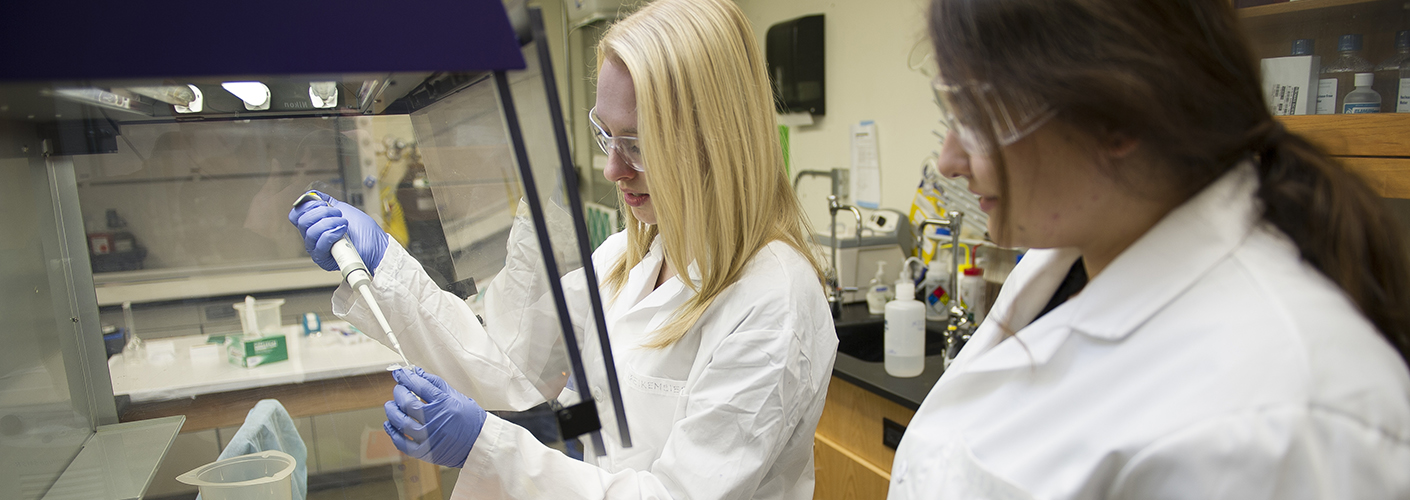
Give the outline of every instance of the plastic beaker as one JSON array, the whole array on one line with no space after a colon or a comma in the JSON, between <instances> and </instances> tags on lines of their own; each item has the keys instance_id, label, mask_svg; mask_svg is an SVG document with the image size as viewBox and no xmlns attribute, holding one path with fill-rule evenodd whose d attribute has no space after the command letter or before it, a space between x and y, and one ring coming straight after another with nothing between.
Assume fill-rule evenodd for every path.
<instances>
[{"instance_id":1,"label":"plastic beaker","mask_svg":"<svg viewBox=\"0 0 1410 500\"><path fill-rule=\"evenodd\" d=\"M249 324L249 316L246 312L247 303L236 303L232 305L241 321L242 331L249 335L257 336L267 333L279 333L282 319L282 306L286 299L254 300L254 311L255 325Z\"/></svg>"},{"instance_id":2,"label":"plastic beaker","mask_svg":"<svg viewBox=\"0 0 1410 500\"><path fill-rule=\"evenodd\" d=\"M182 483L197 486L203 500L245 500L249 499L292 500L292 473L296 467L296 460L288 454L280 451L270 450L220 460L197 468L175 478Z\"/></svg>"}]
</instances>

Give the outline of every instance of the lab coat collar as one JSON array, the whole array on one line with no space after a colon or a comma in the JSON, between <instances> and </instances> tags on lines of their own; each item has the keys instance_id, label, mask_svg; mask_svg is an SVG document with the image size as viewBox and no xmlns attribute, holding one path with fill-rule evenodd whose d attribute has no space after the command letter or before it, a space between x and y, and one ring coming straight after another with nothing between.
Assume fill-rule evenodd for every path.
<instances>
[{"instance_id":1,"label":"lab coat collar","mask_svg":"<svg viewBox=\"0 0 1410 500\"><path fill-rule=\"evenodd\" d=\"M638 263L628 272L628 278L623 290L623 298L629 298L629 309L636 308L648 299L653 290L654 281L659 274L660 267L664 262L659 235L652 242L647 252Z\"/></svg>"},{"instance_id":2,"label":"lab coat collar","mask_svg":"<svg viewBox=\"0 0 1410 500\"><path fill-rule=\"evenodd\" d=\"M1080 254L1073 248L1031 251L1024 261L1036 257L1038 270L1005 287L1004 291L1019 294L1009 301L1003 292L996 308L971 341L979 347L969 360L957 359L955 364L966 372L1001 370L1047 363L1073 332L1108 341L1121 341L1201 278L1242 243L1262 215L1254 194L1259 182L1252 164L1243 164L1227 173L1166 216L1128 248L1078 294L1034 322L1033 318L1046 304ZM1023 325L1016 334L1018 342L1008 341L998 319L1011 326Z\"/></svg>"},{"instance_id":3,"label":"lab coat collar","mask_svg":"<svg viewBox=\"0 0 1410 500\"><path fill-rule=\"evenodd\" d=\"M665 259L662 237L658 234L653 240L645 257L642 262L646 263L649 259L652 265L651 272L652 279L659 274L659 266L656 264L663 264ZM688 267L688 272L685 274L697 285L702 284L702 277L697 262L692 262Z\"/></svg>"},{"instance_id":4,"label":"lab coat collar","mask_svg":"<svg viewBox=\"0 0 1410 500\"><path fill-rule=\"evenodd\" d=\"M631 315L650 310L652 315L647 325L648 330L658 328L673 316L675 309L692 295L678 275L658 287L654 287L656 279L664 262L664 253L660 235L653 240L648 251L639 264L630 271L625 290L636 298L635 303L628 307L624 314ZM698 286L701 282L699 267L693 262L689 267L687 274Z\"/></svg>"},{"instance_id":5,"label":"lab coat collar","mask_svg":"<svg viewBox=\"0 0 1410 500\"><path fill-rule=\"evenodd\" d=\"M1080 293L1074 302L1073 327L1085 335L1114 341L1123 339L1199 280L1243 243L1261 217L1261 206L1254 194L1260 182L1252 164L1246 163L1236 167L1165 217L1117 258Z\"/></svg>"}]
</instances>

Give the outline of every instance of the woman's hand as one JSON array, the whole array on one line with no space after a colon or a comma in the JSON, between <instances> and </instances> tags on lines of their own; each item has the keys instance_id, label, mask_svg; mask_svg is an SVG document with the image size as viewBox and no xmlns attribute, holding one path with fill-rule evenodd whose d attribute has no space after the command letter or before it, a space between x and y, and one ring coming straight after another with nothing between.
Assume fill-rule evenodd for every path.
<instances>
[{"instance_id":1,"label":"woman's hand","mask_svg":"<svg viewBox=\"0 0 1410 500\"><path fill-rule=\"evenodd\" d=\"M306 250L319 266L328 271L338 271L339 267L331 254L332 245L344 236L348 236L366 266L374 274L388 244L389 237L372 218L360 210L323 193L315 191L323 202L307 201L293 208L289 214L289 221L296 226L303 238Z\"/></svg>"},{"instance_id":2,"label":"woman's hand","mask_svg":"<svg viewBox=\"0 0 1410 500\"><path fill-rule=\"evenodd\" d=\"M383 426L397 448L409 456L432 463L449 467L462 467L486 420L486 411L468 397L449 387L442 379L419 368L398 370L392 373L398 384L394 389L394 399L383 405L388 419Z\"/></svg>"}]
</instances>

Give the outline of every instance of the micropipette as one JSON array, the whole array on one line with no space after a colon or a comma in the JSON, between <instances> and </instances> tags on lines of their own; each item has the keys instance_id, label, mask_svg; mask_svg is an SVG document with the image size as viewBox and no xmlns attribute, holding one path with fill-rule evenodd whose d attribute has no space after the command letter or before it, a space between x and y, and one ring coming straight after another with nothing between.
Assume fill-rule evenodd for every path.
<instances>
[{"instance_id":1,"label":"micropipette","mask_svg":"<svg viewBox=\"0 0 1410 500\"><path fill-rule=\"evenodd\" d=\"M402 359L405 368L409 368L413 366L407 359L397 338L393 332L374 297L370 289L370 273L349 238L345 235L332 246L331 252L346 282L361 294L379 325L385 331L390 342ZM309 191L293 203L295 207L309 201L316 201L325 202L316 191Z\"/></svg>"}]
</instances>

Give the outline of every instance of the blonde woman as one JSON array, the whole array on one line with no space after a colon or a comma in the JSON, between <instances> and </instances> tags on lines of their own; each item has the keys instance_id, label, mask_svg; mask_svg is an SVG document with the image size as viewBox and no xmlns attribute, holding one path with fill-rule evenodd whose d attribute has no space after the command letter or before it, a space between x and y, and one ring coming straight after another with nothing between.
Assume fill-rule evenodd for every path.
<instances>
[{"instance_id":1,"label":"blonde woman","mask_svg":"<svg viewBox=\"0 0 1410 500\"><path fill-rule=\"evenodd\" d=\"M330 261L324 245L350 233L357 248L382 249L362 256L375 271L373 284L412 361L450 380L419 371L398 371L394 401L387 403L388 433L407 454L462 470L454 491L456 498L812 498L812 444L838 342L822 288L819 264L806 249L804 221L783 169L770 88L753 30L737 7L728 0L658 0L610 28L598 47L598 90L591 126L609 161L603 174L619 188L626 210L626 230L607 239L592 256L603 293L633 446L624 450L613 425L603 426L606 455L580 462L540 444L528 432L486 413L482 408L522 410L564 391L567 362L551 353L560 334L552 321L525 321L539 295L532 292L537 251L520 223L511 232L510 260L494 284L483 330L462 300L438 290L408 255L364 216L346 205L298 207L291 215L317 261ZM593 335L581 270L562 278L575 323ZM337 291L334 310L375 337L383 335L349 290ZM588 374L602 373L602 357L591 342L580 342ZM588 380L577 387L597 394L600 381Z\"/></svg>"}]
</instances>

